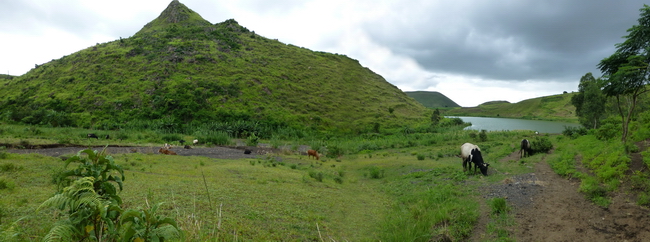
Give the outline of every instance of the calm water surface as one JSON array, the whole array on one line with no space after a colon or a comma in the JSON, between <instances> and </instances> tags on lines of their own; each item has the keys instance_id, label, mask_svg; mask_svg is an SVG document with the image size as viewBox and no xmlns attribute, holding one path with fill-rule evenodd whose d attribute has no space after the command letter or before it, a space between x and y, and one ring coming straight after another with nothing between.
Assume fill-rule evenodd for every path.
<instances>
[{"instance_id":1,"label":"calm water surface","mask_svg":"<svg viewBox=\"0 0 650 242\"><path fill-rule=\"evenodd\" d=\"M472 123L472 126L466 127L465 129L494 131L513 130L528 130L537 131L541 133L561 133L565 128L565 126L580 127L579 124L563 122L551 121L529 120L518 119L500 118L472 117L457 117L462 119L463 121Z\"/></svg>"}]
</instances>

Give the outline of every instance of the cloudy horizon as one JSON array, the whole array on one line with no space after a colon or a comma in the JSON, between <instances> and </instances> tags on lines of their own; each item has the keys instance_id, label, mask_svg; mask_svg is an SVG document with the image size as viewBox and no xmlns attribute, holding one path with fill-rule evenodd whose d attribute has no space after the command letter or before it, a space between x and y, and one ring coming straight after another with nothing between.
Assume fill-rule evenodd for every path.
<instances>
[{"instance_id":1,"label":"cloudy horizon","mask_svg":"<svg viewBox=\"0 0 650 242\"><path fill-rule=\"evenodd\" d=\"M343 54L358 61L404 91L438 91L462 106L475 106L488 101L503 100L515 103L525 99L576 91L580 77L591 71L596 78L601 75L596 66L600 60L614 54L615 44L623 42L628 29L637 23L643 2L638 0L621 2L605 0L550 1L508 0L495 3L480 0L430 1L311 0L307 1L291 0L274 1L250 0L220 2L196 0L181 0L182 3L213 24L233 18L243 26L265 37L312 50ZM0 1L0 38L4 43L0 48L0 74L22 75L35 66L73 53L94 45L132 36L146 24L158 17L171 1L150 0L138 1L115 0L102 2L73 0L49 1Z\"/></svg>"}]
</instances>

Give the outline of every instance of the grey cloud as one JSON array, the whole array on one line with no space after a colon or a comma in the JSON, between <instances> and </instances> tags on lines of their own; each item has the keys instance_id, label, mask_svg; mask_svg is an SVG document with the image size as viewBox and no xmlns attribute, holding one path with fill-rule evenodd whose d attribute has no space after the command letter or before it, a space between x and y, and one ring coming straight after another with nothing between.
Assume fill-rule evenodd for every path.
<instances>
[{"instance_id":1,"label":"grey cloud","mask_svg":"<svg viewBox=\"0 0 650 242\"><path fill-rule=\"evenodd\" d=\"M393 49L396 53L413 57L424 68L433 72L444 72L496 80L561 80L572 81L587 72L596 72L597 62L614 52L614 44L622 42L627 29L636 23L639 16L639 9L643 7L643 1L566 1L557 0L553 1L502 1L497 4L491 1L474 1L470 4L462 4L463 7L430 5L428 9L398 9L396 13L407 12L411 14L395 14L383 19L378 23L369 24L364 27L376 41ZM419 8L412 6L407 8Z\"/></svg>"}]
</instances>

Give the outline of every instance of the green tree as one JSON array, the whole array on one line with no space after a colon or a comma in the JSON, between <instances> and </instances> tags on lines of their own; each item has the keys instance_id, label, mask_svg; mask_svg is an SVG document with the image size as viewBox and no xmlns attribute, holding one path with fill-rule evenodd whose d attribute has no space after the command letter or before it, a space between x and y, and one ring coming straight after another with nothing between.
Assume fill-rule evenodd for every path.
<instances>
[{"instance_id":1,"label":"green tree","mask_svg":"<svg viewBox=\"0 0 650 242\"><path fill-rule=\"evenodd\" d=\"M605 109L605 103L606 99L605 96L601 90L599 82L593 77L592 73L586 73L580 80L578 93L572 97L571 102L576 108L576 114L579 118L580 123L587 128L598 128L600 125L600 120L603 116Z\"/></svg>"},{"instance_id":2,"label":"green tree","mask_svg":"<svg viewBox=\"0 0 650 242\"><path fill-rule=\"evenodd\" d=\"M650 7L644 4L644 7L640 9L641 14L638 20L639 24L627 30L628 34L625 41L616 45L616 52L599 63L598 67L603 74L603 92L606 96L615 98L617 110L622 120L622 142L627 140L629 124L631 120L639 98L644 93L648 91L647 87L650 64L650 30Z\"/></svg>"},{"instance_id":3,"label":"green tree","mask_svg":"<svg viewBox=\"0 0 650 242\"><path fill-rule=\"evenodd\" d=\"M443 118L439 110L439 109L436 108L433 112L431 117L432 125L433 126L437 126L441 119Z\"/></svg>"}]
</instances>

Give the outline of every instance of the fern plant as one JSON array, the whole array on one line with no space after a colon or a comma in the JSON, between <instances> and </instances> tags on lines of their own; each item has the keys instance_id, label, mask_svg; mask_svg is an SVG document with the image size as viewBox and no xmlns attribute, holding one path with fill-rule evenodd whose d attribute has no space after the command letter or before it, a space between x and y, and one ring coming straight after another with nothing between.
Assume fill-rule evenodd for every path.
<instances>
[{"instance_id":1,"label":"fern plant","mask_svg":"<svg viewBox=\"0 0 650 242\"><path fill-rule=\"evenodd\" d=\"M147 209L143 210L128 210L123 214L121 219L122 231L122 241L163 241L169 238L177 237L180 231L175 220L169 217L164 218L156 214L159 207L162 203L158 203Z\"/></svg>"},{"instance_id":2,"label":"fern plant","mask_svg":"<svg viewBox=\"0 0 650 242\"><path fill-rule=\"evenodd\" d=\"M123 189L124 173L123 168L116 164L112 156L106 154L106 147L100 152L89 149L79 151L75 156L69 158L65 162L64 171L61 172L56 180L59 190L69 185L76 179L86 177L94 177L93 189L101 197L112 201L121 206L122 200L117 194L117 189L113 183L117 184L120 191ZM80 163L77 168L70 170L65 170L72 163Z\"/></svg>"},{"instance_id":3,"label":"fern plant","mask_svg":"<svg viewBox=\"0 0 650 242\"><path fill-rule=\"evenodd\" d=\"M76 169L62 171L57 177L56 182L60 188L58 193L44 202L38 209L51 207L62 211L62 217L43 239L45 241L162 241L178 237L181 233L173 218L163 218L155 214L160 204L145 210L131 210L124 211L121 206L122 202L113 183L117 183L121 192L123 187L124 173L123 169L115 163L113 157L106 155L105 148L100 152L89 149L83 150L65 161L65 168L72 163L80 163Z\"/></svg>"},{"instance_id":4,"label":"fern plant","mask_svg":"<svg viewBox=\"0 0 650 242\"><path fill-rule=\"evenodd\" d=\"M45 241L78 241L87 240L96 241L105 240L109 241L117 237L115 228L117 220L121 211L120 207L108 200L104 199L95 191L94 186L95 181L93 177L85 177L76 180L69 186L63 189L61 193L55 195L40 205L38 209L49 207L56 208L65 212L64 219L60 220L56 224L43 239Z\"/></svg>"}]
</instances>

